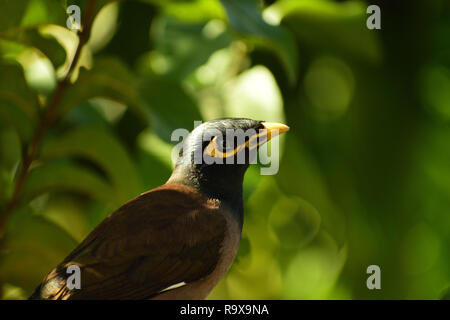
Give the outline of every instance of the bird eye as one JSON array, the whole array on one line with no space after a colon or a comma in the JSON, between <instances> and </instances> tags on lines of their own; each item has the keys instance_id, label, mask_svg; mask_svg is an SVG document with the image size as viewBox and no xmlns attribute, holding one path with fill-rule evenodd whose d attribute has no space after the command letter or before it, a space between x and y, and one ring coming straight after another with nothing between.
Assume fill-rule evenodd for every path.
<instances>
[{"instance_id":1,"label":"bird eye","mask_svg":"<svg viewBox=\"0 0 450 320\"><path fill-rule=\"evenodd\" d=\"M223 138L222 136L218 136L216 140L216 143L217 145L223 153L224 152L229 151L234 149L234 148L233 144L228 141L228 140Z\"/></svg>"},{"instance_id":2,"label":"bird eye","mask_svg":"<svg viewBox=\"0 0 450 320\"><path fill-rule=\"evenodd\" d=\"M240 148L234 144L233 145L233 141L227 143L227 139L223 139L223 137L217 136L216 136L209 142L207 146L204 150L205 154L206 154L212 157L221 158L226 158L234 155L238 152Z\"/></svg>"}]
</instances>

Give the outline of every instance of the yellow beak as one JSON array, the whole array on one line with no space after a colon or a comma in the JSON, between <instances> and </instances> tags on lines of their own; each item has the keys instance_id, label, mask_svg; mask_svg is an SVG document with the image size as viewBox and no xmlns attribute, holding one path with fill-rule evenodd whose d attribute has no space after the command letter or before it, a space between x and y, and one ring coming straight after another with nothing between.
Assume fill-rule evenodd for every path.
<instances>
[{"instance_id":1,"label":"yellow beak","mask_svg":"<svg viewBox=\"0 0 450 320\"><path fill-rule=\"evenodd\" d=\"M217 137L213 138L210 143L205 149L205 153L213 157L227 158L236 154L238 151L247 147L252 150L261 145L267 142L272 138L285 132L289 130L289 127L280 123L264 122L262 124L264 128L260 130L257 134L253 136L247 141L243 144L239 145L235 148L225 153L221 152L217 144Z\"/></svg>"},{"instance_id":2,"label":"yellow beak","mask_svg":"<svg viewBox=\"0 0 450 320\"><path fill-rule=\"evenodd\" d=\"M268 130L267 131L267 141L268 141L272 138L285 132L289 130L290 128L287 126L283 124L279 123L267 122L263 122L264 129Z\"/></svg>"}]
</instances>

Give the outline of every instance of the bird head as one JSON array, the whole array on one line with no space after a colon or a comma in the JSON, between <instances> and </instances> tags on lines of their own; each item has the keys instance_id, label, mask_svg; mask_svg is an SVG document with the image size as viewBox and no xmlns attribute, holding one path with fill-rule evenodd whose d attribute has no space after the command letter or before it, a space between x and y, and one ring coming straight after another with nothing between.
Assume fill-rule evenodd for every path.
<instances>
[{"instance_id":1,"label":"bird head","mask_svg":"<svg viewBox=\"0 0 450 320\"><path fill-rule=\"evenodd\" d=\"M244 175L249 165L255 158L259 147L275 136L289 130L288 126L278 123L274 123L242 118L224 118L206 122L198 126L185 138L172 175L168 182L180 183L197 188L211 197L224 198L242 193L242 184Z\"/></svg>"}]
</instances>

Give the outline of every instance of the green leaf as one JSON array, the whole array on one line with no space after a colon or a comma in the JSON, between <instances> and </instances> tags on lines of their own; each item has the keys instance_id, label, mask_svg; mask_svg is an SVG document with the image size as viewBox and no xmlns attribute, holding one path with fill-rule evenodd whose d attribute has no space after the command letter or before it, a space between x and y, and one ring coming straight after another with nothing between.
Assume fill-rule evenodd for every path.
<instances>
[{"instance_id":1,"label":"green leaf","mask_svg":"<svg viewBox=\"0 0 450 320\"><path fill-rule=\"evenodd\" d=\"M170 142L171 135L174 130L179 128L183 128L188 130L192 130L194 126L194 120L202 120L202 118L195 101L184 89L181 84L166 77L150 76L144 79L140 86L140 90L142 98L151 111L151 119L152 129L157 133L159 137L165 141Z\"/></svg>"},{"instance_id":2,"label":"green leaf","mask_svg":"<svg viewBox=\"0 0 450 320\"><path fill-rule=\"evenodd\" d=\"M25 13L30 0L1 0L0 21L0 31L13 27L20 25L22 18Z\"/></svg>"},{"instance_id":3,"label":"green leaf","mask_svg":"<svg viewBox=\"0 0 450 320\"><path fill-rule=\"evenodd\" d=\"M115 191L113 197L116 197L117 203L122 203L136 196L141 190L141 183L133 162L124 148L111 133L104 128L92 127L82 127L73 130L60 137L50 139L44 143L42 150L42 157L45 159L59 157L81 157L92 162L102 169L112 184Z\"/></svg>"},{"instance_id":4,"label":"green leaf","mask_svg":"<svg viewBox=\"0 0 450 320\"><path fill-rule=\"evenodd\" d=\"M34 47L41 51L45 55L46 55L53 64L56 69L65 62L66 58L66 53L64 49L56 39L47 35L42 34L38 29L34 28L29 29L25 29L21 28L16 30L11 30L5 33L0 34L0 38L5 40L17 42L23 45L30 47Z\"/></svg>"},{"instance_id":5,"label":"green leaf","mask_svg":"<svg viewBox=\"0 0 450 320\"><path fill-rule=\"evenodd\" d=\"M27 296L22 288L6 283L2 284L3 289L3 293L0 297L4 300L23 300L27 299Z\"/></svg>"},{"instance_id":6,"label":"green leaf","mask_svg":"<svg viewBox=\"0 0 450 320\"><path fill-rule=\"evenodd\" d=\"M194 22L204 22L213 19L223 19L225 15L224 11L219 1L215 0L205 0L183 1L176 1L154 0L146 0L146 2L152 3L156 5L159 5L164 13L173 17L179 20Z\"/></svg>"},{"instance_id":7,"label":"green leaf","mask_svg":"<svg viewBox=\"0 0 450 320\"><path fill-rule=\"evenodd\" d=\"M29 141L35 128L37 120L38 104L37 96L28 86L24 78L24 74L22 68L16 64L0 64L0 121L4 121L14 127L23 142Z\"/></svg>"},{"instance_id":8,"label":"green leaf","mask_svg":"<svg viewBox=\"0 0 450 320\"><path fill-rule=\"evenodd\" d=\"M138 97L138 92L136 88L135 80L132 74L119 60L112 58L105 58L101 59L97 59L93 68L89 70L82 69L76 82L67 88L61 103L63 112L67 112L77 106L91 98L98 97L105 97L125 104L133 110L144 122L148 121L149 115L147 110L141 104Z\"/></svg>"},{"instance_id":9,"label":"green leaf","mask_svg":"<svg viewBox=\"0 0 450 320\"><path fill-rule=\"evenodd\" d=\"M370 61L378 61L381 57L381 51L376 32L366 27L366 20L368 16L366 13L366 7L363 3L355 1L348 1L339 3L330 1L317 0L311 1L296 1L285 0L277 2L268 9L274 15L279 16L285 24L289 26L295 33L301 43L319 48L336 49Z\"/></svg>"},{"instance_id":10,"label":"green leaf","mask_svg":"<svg viewBox=\"0 0 450 320\"><path fill-rule=\"evenodd\" d=\"M163 70L165 75L178 79L184 79L199 67L207 62L211 55L218 50L226 47L230 45L233 39L229 34L220 29L225 29L224 24L220 21L212 21L208 24L200 23L188 23L168 17L163 16L158 18L152 27L152 35L156 51L151 53L150 58L152 65L158 65L159 61L164 61L163 64L167 70Z\"/></svg>"},{"instance_id":11,"label":"green leaf","mask_svg":"<svg viewBox=\"0 0 450 320\"><path fill-rule=\"evenodd\" d=\"M46 24L57 24L65 26L65 22L67 18L65 3L67 1L61 0L1 0L0 23L0 32L10 29L17 29L21 27L25 27L36 26Z\"/></svg>"},{"instance_id":12,"label":"green leaf","mask_svg":"<svg viewBox=\"0 0 450 320\"><path fill-rule=\"evenodd\" d=\"M226 10L229 22L232 28L239 33L250 37L256 44L260 44L273 50L279 57L291 82L295 81L297 77L298 59L298 53L295 39L291 33L282 26L271 25L264 21L257 0L221 0L222 3Z\"/></svg>"},{"instance_id":13,"label":"green leaf","mask_svg":"<svg viewBox=\"0 0 450 320\"><path fill-rule=\"evenodd\" d=\"M85 14L88 8L89 2L93 2L93 0L62 0L65 4L64 8L66 9L70 6L72 5L76 5L80 7L82 15L82 17L84 12ZM109 3L117 1L123 1L121 0L95 0L94 4L93 13L94 18L102 8Z\"/></svg>"},{"instance_id":14,"label":"green leaf","mask_svg":"<svg viewBox=\"0 0 450 320\"><path fill-rule=\"evenodd\" d=\"M19 138L16 132L12 128L8 127L3 128L0 124L0 204L4 203L10 198L13 191L13 185L14 177L20 161L21 157L21 147Z\"/></svg>"},{"instance_id":15,"label":"green leaf","mask_svg":"<svg viewBox=\"0 0 450 320\"><path fill-rule=\"evenodd\" d=\"M115 199L114 194L114 190L102 177L90 170L72 163L62 162L50 162L32 169L27 179L25 187L23 191L23 201L30 201L34 198L46 192L57 191L73 191L85 194L100 201L114 203Z\"/></svg>"},{"instance_id":16,"label":"green leaf","mask_svg":"<svg viewBox=\"0 0 450 320\"><path fill-rule=\"evenodd\" d=\"M24 28L41 26L51 24L59 25L65 27L69 14L66 9L73 4L80 8L82 24L87 10L87 6L89 2L94 2L93 16L95 17L100 10L107 4L114 1L114 0L33 0L2 0L2 9L0 13L0 33L5 30L17 31Z\"/></svg>"},{"instance_id":17,"label":"green leaf","mask_svg":"<svg viewBox=\"0 0 450 320\"><path fill-rule=\"evenodd\" d=\"M60 228L47 220L39 216L33 215L30 209L25 208L16 211L11 220L7 232L0 254L0 282L7 282L25 289L30 293L37 286L44 276L64 258L76 245L76 241Z\"/></svg>"},{"instance_id":18,"label":"green leaf","mask_svg":"<svg viewBox=\"0 0 450 320\"><path fill-rule=\"evenodd\" d=\"M77 107L68 112L64 119L66 121L72 126L98 126L105 127L110 126L108 122L98 109L94 107L90 101L81 104Z\"/></svg>"},{"instance_id":19,"label":"green leaf","mask_svg":"<svg viewBox=\"0 0 450 320\"><path fill-rule=\"evenodd\" d=\"M34 26L46 24L56 24L66 26L66 20L68 16L66 12L65 0L30 0L21 21L21 26Z\"/></svg>"},{"instance_id":20,"label":"green leaf","mask_svg":"<svg viewBox=\"0 0 450 320\"><path fill-rule=\"evenodd\" d=\"M52 194L36 199L33 203L38 214L49 221L54 223L64 230L76 240L80 242L85 238L94 227L117 207L117 206L112 207L110 202L90 201L86 201L77 194L60 193L58 194ZM107 209L105 213L100 215L98 211L93 211L92 206L102 206ZM98 223L92 225L90 221L98 219Z\"/></svg>"},{"instance_id":21,"label":"green leaf","mask_svg":"<svg viewBox=\"0 0 450 320\"><path fill-rule=\"evenodd\" d=\"M92 0L1 0L0 23L0 32L6 30L21 27L37 26L47 24L56 24L66 27L66 22L68 17L67 8L72 5L76 5L80 7L81 15L82 20L87 10L87 5ZM107 4L116 0L95 0L93 13L94 18L100 10Z\"/></svg>"},{"instance_id":22,"label":"green leaf","mask_svg":"<svg viewBox=\"0 0 450 320\"><path fill-rule=\"evenodd\" d=\"M12 128L6 127L0 127L0 166L9 169L11 169L16 166L18 161L20 160L21 156L20 142L17 135Z\"/></svg>"}]
</instances>

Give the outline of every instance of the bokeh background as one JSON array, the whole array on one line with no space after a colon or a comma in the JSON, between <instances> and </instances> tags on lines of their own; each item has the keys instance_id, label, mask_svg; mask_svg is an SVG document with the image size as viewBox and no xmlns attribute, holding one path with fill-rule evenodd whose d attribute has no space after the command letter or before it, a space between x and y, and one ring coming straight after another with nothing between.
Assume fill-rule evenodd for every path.
<instances>
[{"instance_id":1,"label":"bokeh background","mask_svg":"<svg viewBox=\"0 0 450 320\"><path fill-rule=\"evenodd\" d=\"M172 170L170 133L177 128L193 129L194 120L207 120L225 116L244 117L287 123L292 130L281 138L282 156L278 175L261 177L258 165L250 168L245 179L245 222L239 254L228 275L210 295L212 299L434 299L449 297L450 273L450 3L445 0L413 1L250 0L130 1L94 1L94 19L87 44L78 53L76 65L70 66L78 47L79 35L66 27L66 8L72 4L80 5L82 24L90 1L36 0L0 0L0 211L2 235L0 245L0 294L3 299L25 299L47 273L66 256L98 223L121 204L144 191L163 184ZM368 4L378 4L381 9L381 30L368 30L366 24ZM372 263L381 267L381 290L366 289L367 268ZM36 153L21 183L19 178L23 163L35 143ZM53 105L54 110L48 118L48 109Z\"/></svg>"}]
</instances>

